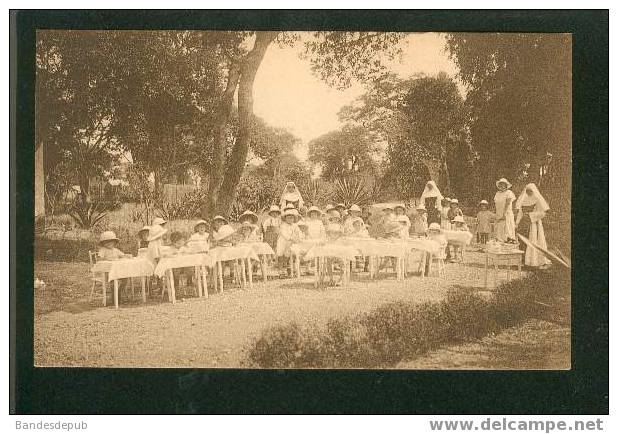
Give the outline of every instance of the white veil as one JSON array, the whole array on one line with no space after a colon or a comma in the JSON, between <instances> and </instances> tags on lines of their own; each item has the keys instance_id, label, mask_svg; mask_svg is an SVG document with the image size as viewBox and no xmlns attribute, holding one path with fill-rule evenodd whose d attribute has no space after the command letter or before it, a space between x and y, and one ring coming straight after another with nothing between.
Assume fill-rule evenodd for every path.
<instances>
[{"instance_id":1,"label":"white veil","mask_svg":"<svg viewBox=\"0 0 618 434\"><path fill-rule=\"evenodd\" d=\"M528 183L519 196L515 204L515 209L521 209L522 206L527 206L538 205L541 211L545 212L549 209L549 205L541 194L537 187L534 183ZM525 191L529 188L533 193L532 195L528 195Z\"/></svg>"},{"instance_id":2,"label":"white veil","mask_svg":"<svg viewBox=\"0 0 618 434\"><path fill-rule=\"evenodd\" d=\"M436 197L436 205L435 203L436 208L441 207L441 201L443 200L443 196L440 191L436 184L434 180L429 180L426 184L421 196L420 201L423 205L425 198L431 197ZM429 187L431 184L431 190Z\"/></svg>"},{"instance_id":3,"label":"white veil","mask_svg":"<svg viewBox=\"0 0 618 434\"><path fill-rule=\"evenodd\" d=\"M281 208L285 207L286 202L294 202L298 201L298 208L300 208L304 203L302 196L295 183L290 181L286 183L286 185L280 199ZM288 191L288 187L294 186L294 191Z\"/></svg>"}]
</instances>

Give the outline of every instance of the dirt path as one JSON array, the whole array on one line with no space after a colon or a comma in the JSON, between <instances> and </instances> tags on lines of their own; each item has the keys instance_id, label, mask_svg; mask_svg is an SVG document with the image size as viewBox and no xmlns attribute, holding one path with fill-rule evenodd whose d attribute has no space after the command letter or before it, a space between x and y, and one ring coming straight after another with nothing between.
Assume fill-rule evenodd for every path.
<instances>
[{"instance_id":1,"label":"dirt path","mask_svg":"<svg viewBox=\"0 0 618 434\"><path fill-rule=\"evenodd\" d=\"M174 305L166 302L152 301L145 305L139 304L123 305L118 309L91 306L83 302L89 291L87 264L65 264L39 263L35 271L46 281L45 291L51 295L37 294L39 313L35 319L35 365L41 366L187 367L238 367L243 360L243 348L266 327L292 322L324 322L331 318L364 312L388 302L400 300L422 302L442 299L451 285L481 289L484 277L480 254L470 253L467 258L470 264L447 264L446 278L410 276L403 282L396 282L392 276L370 282L365 275L357 276L349 289L335 288L314 290L310 276L299 280L275 280L266 284L258 282L253 290L234 289L202 299L189 298ZM65 285L71 288L75 303L68 302L64 292ZM46 303L47 298L55 302Z\"/></svg>"}]
</instances>

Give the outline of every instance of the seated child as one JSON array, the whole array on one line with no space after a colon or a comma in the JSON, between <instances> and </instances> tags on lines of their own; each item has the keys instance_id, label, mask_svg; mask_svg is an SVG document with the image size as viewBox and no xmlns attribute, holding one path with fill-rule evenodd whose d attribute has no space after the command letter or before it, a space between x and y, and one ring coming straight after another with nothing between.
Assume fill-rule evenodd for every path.
<instances>
[{"instance_id":1,"label":"seated child","mask_svg":"<svg viewBox=\"0 0 618 434\"><path fill-rule=\"evenodd\" d=\"M460 244L451 242L450 244L450 254L449 258L453 260L457 260L457 258L462 259L462 255L464 246ZM457 215L452 221L452 230L457 231L468 231L468 228L462 215Z\"/></svg>"},{"instance_id":2,"label":"seated child","mask_svg":"<svg viewBox=\"0 0 618 434\"><path fill-rule=\"evenodd\" d=\"M166 239L168 226L167 225L168 222L164 219L160 217L156 217L153 221L151 227L152 228L156 226L158 226L161 228L166 230L166 231L163 236L164 238L164 244L168 244L168 240Z\"/></svg>"},{"instance_id":3,"label":"seated child","mask_svg":"<svg viewBox=\"0 0 618 434\"><path fill-rule=\"evenodd\" d=\"M396 217L396 221L400 226L399 237L404 240L408 239L410 238L409 231L410 226L410 222L409 218L405 215L399 215L397 216Z\"/></svg>"},{"instance_id":4,"label":"seated child","mask_svg":"<svg viewBox=\"0 0 618 434\"><path fill-rule=\"evenodd\" d=\"M229 224L227 220L222 216L218 215L213 218L212 224L213 232L212 239L213 237L213 247L228 247L233 245L233 238L235 231Z\"/></svg>"},{"instance_id":5,"label":"seated child","mask_svg":"<svg viewBox=\"0 0 618 434\"><path fill-rule=\"evenodd\" d=\"M280 271L283 269L286 259L289 265L291 255L291 251L290 249L292 245L300 242L302 236L301 231L297 224L300 216L297 210L293 209L283 213L283 220L280 226L279 231L276 248L276 254ZM288 276L291 276L291 267L287 267L287 272Z\"/></svg>"},{"instance_id":6,"label":"seated child","mask_svg":"<svg viewBox=\"0 0 618 434\"><path fill-rule=\"evenodd\" d=\"M357 238L370 238L367 228L365 226L363 221L361 217L355 217L350 219L351 221L351 229L347 235Z\"/></svg>"},{"instance_id":7,"label":"seated child","mask_svg":"<svg viewBox=\"0 0 618 434\"><path fill-rule=\"evenodd\" d=\"M404 216L406 216L406 209L404 204L397 204L394 206L395 218L399 223L399 217ZM409 223L409 218L408 220L408 225Z\"/></svg>"},{"instance_id":8,"label":"seated child","mask_svg":"<svg viewBox=\"0 0 618 434\"><path fill-rule=\"evenodd\" d=\"M446 250L448 242L447 242L446 238L442 232L442 227L437 223L433 223L429 225L427 233L427 237L432 240L438 243L440 247L437 257L441 259L446 259Z\"/></svg>"},{"instance_id":9,"label":"seated child","mask_svg":"<svg viewBox=\"0 0 618 434\"><path fill-rule=\"evenodd\" d=\"M308 219L306 220L307 228L307 239L314 240L324 240L326 237L326 233L324 224L321 218L322 217L322 213L318 207L313 206L308 209Z\"/></svg>"},{"instance_id":10,"label":"seated child","mask_svg":"<svg viewBox=\"0 0 618 434\"><path fill-rule=\"evenodd\" d=\"M353 232L352 223L355 219L360 219L360 224L361 222L364 227L364 223L361 217L362 211L359 206L354 204L350 208L348 212L348 218L344 222L344 233L349 234Z\"/></svg>"},{"instance_id":11,"label":"seated child","mask_svg":"<svg viewBox=\"0 0 618 434\"><path fill-rule=\"evenodd\" d=\"M263 237L264 241L270 245L273 250L277 249L276 248L277 241L279 229L281 223L279 206L275 205L271 205L269 209L268 216L262 224Z\"/></svg>"},{"instance_id":12,"label":"seated child","mask_svg":"<svg viewBox=\"0 0 618 434\"><path fill-rule=\"evenodd\" d=\"M492 224L496 221L497 217L494 213L488 210L488 203L485 199L480 202L480 209L477 215L477 219L478 223L477 228L477 243L485 244L489 241L489 237L492 232Z\"/></svg>"},{"instance_id":13,"label":"seated child","mask_svg":"<svg viewBox=\"0 0 618 434\"><path fill-rule=\"evenodd\" d=\"M110 261L120 259L132 256L130 255L125 255L122 251L117 248L119 240L113 231L104 231L100 237L98 255L98 259L101 260Z\"/></svg>"},{"instance_id":14,"label":"seated child","mask_svg":"<svg viewBox=\"0 0 618 434\"><path fill-rule=\"evenodd\" d=\"M252 232L248 236L244 238L244 242L262 242L262 234L258 225L257 224L259 220L258 216L254 212L247 210L239 217L239 223L243 224L247 222L251 224Z\"/></svg>"},{"instance_id":15,"label":"seated child","mask_svg":"<svg viewBox=\"0 0 618 434\"><path fill-rule=\"evenodd\" d=\"M183 233L178 231L173 231L170 235L171 246L169 251L170 255L173 255L181 253L189 253L189 249L186 246L186 239Z\"/></svg>"},{"instance_id":16,"label":"seated child","mask_svg":"<svg viewBox=\"0 0 618 434\"><path fill-rule=\"evenodd\" d=\"M186 239L184 233L177 231L173 231L170 235L171 246L168 252L163 256L173 256L186 253L191 253L190 249L186 245ZM175 268L173 272L175 285L179 288L185 287L186 285L190 284L195 273L195 267L183 267L181 268Z\"/></svg>"},{"instance_id":17,"label":"seated child","mask_svg":"<svg viewBox=\"0 0 618 434\"><path fill-rule=\"evenodd\" d=\"M328 241L334 241L340 238L343 234L343 227L341 223L341 218L339 212L334 209L328 219L328 224L326 227L326 234Z\"/></svg>"},{"instance_id":18,"label":"seated child","mask_svg":"<svg viewBox=\"0 0 618 434\"><path fill-rule=\"evenodd\" d=\"M144 226L138 231L137 235L138 241L138 250L142 248L147 248L148 246L148 239L150 228L149 226Z\"/></svg>"},{"instance_id":19,"label":"seated child","mask_svg":"<svg viewBox=\"0 0 618 434\"><path fill-rule=\"evenodd\" d=\"M383 221L386 223L395 221L395 214L393 208L390 206L388 206L382 209L383 215Z\"/></svg>"},{"instance_id":20,"label":"seated child","mask_svg":"<svg viewBox=\"0 0 618 434\"><path fill-rule=\"evenodd\" d=\"M243 243L261 242L260 236L255 234L259 229L257 225L245 219L241 224L237 230L238 238L238 242Z\"/></svg>"},{"instance_id":21,"label":"seated child","mask_svg":"<svg viewBox=\"0 0 618 434\"><path fill-rule=\"evenodd\" d=\"M204 220L199 220L194 226L194 233L190 236L187 244L190 250L198 252L205 252L209 250L209 239L210 235L207 231L207 222Z\"/></svg>"},{"instance_id":22,"label":"seated child","mask_svg":"<svg viewBox=\"0 0 618 434\"><path fill-rule=\"evenodd\" d=\"M417 215L415 221L414 231L417 235L422 236L426 235L427 229L428 228L427 221L427 214L425 206L421 202L421 204L417 206Z\"/></svg>"}]
</instances>

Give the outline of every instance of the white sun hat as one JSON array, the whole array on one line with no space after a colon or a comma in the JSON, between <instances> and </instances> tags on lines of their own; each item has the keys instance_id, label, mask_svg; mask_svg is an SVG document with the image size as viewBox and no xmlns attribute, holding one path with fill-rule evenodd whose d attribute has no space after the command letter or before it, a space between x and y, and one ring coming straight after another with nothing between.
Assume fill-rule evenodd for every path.
<instances>
[{"instance_id":1,"label":"white sun hat","mask_svg":"<svg viewBox=\"0 0 618 434\"><path fill-rule=\"evenodd\" d=\"M276 205L271 205L268 212L270 214L271 212L275 212L280 213L280 210L278 206Z\"/></svg>"},{"instance_id":2,"label":"white sun hat","mask_svg":"<svg viewBox=\"0 0 618 434\"><path fill-rule=\"evenodd\" d=\"M158 239L162 237L167 231L168 230L163 228L159 225L153 225L150 229L149 234L148 241L153 241Z\"/></svg>"},{"instance_id":3,"label":"white sun hat","mask_svg":"<svg viewBox=\"0 0 618 434\"><path fill-rule=\"evenodd\" d=\"M435 223L431 223L428 228L428 231L436 231L441 232L441 228L440 224L433 222Z\"/></svg>"},{"instance_id":4,"label":"white sun hat","mask_svg":"<svg viewBox=\"0 0 618 434\"><path fill-rule=\"evenodd\" d=\"M201 219L194 224L194 231L197 231L198 226L203 225L205 225L207 228L207 222L205 220Z\"/></svg>"},{"instance_id":5,"label":"white sun hat","mask_svg":"<svg viewBox=\"0 0 618 434\"><path fill-rule=\"evenodd\" d=\"M405 210L405 205L401 203L398 203L394 205L393 209L401 208Z\"/></svg>"},{"instance_id":6,"label":"white sun hat","mask_svg":"<svg viewBox=\"0 0 618 434\"><path fill-rule=\"evenodd\" d=\"M456 215L452 221L453 222L465 223L463 216L459 215Z\"/></svg>"},{"instance_id":7,"label":"white sun hat","mask_svg":"<svg viewBox=\"0 0 618 434\"><path fill-rule=\"evenodd\" d=\"M312 212L316 212L320 214L321 216L322 212L317 206L311 206L308 210L308 214Z\"/></svg>"},{"instance_id":8,"label":"white sun hat","mask_svg":"<svg viewBox=\"0 0 618 434\"><path fill-rule=\"evenodd\" d=\"M416 208L416 210L422 210L426 211L426 209L423 203L419 204Z\"/></svg>"},{"instance_id":9,"label":"white sun hat","mask_svg":"<svg viewBox=\"0 0 618 434\"><path fill-rule=\"evenodd\" d=\"M331 216L329 216L329 220L337 219L339 221L341 220L341 216L339 212L335 210Z\"/></svg>"},{"instance_id":10,"label":"white sun hat","mask_svg":"<svg viewBox=\"0 0 618 434\"><path fill-rule=\"evenodd\" d=\"M450 200L450 203L459 204L459 203L458 199L454 198Z\"/></svg>"},{"instance_id":11,"label":"white sun hat","mask_svg":"<svg viewBox=\"0 0 618 434\"><path fill-rule=\"evenodd\" d=\"M295 208L290 208L292 209L286 209L282 216L284 218L291 215L292 217L293 215L296 219L297 221L300 217L300 215L298 212Z\"/></svg>"},{"instance_id":12,"label":"white sun hat","mask_svg":"<svg viewBox=\"0 0 618 434\"><path fill-rule=\"evenodd\" d=\"M213 237L216 241L219 241L228 237L234 234L236 232L235 231L232 227L228 225L223 225L218 231L214 232Z\"/></svg>"},{"instance_id":13,"label":"white sun hat","mask_svg":"<svg viewBox=\"0 0 618 434\"><path fill-rule=\"evenodd\" d=\"M160 217L156 217L153 221L152 225L162 225L168 222L164 219Z\"/></svg>"},{"instance_id":14,"label":"white sun hat","mask_svg":"<svg viewBox=\"0 0 618 434\"><path fill-rule=\"evenodd\" d=\"M144 226L138 231L138 235L145 231L148 232L149 232L150 228L150 226L146 226L148 225Z\"/></svg>"},{"instance_id":15,"label":"white sun hat","mask_svg":"<svg viewBox=\"0 0 618 434\"><path fill-rule=\"evenodd\" d=\"M99 243L100 244L107 241L119 241L114 231L105 231L101 233Z\"/></svg>"},{"instance_id":16,"label":"white sun hat","mask_svg":"<svg viewBox=\"0 0 618 434\"><path fill-rule=\"evenodd\" d=\"M505 183L507 186L507 188L511 188L512 184L505 178L502 178L496 181L496 187L498 187L498 184L503 183Z\"/></svg>"},{"instance_id":17,"label":"white sun hat","mask_svg":"<svg viewBox=\"0 0 618 434\"><path fill-rule=\"evenodd\" d=\"M240 217L239 220L243 218L244 217L252 217L250 218L254 221L252 222L255 223L259 220L259 217L253 212L249 210L247 210L243 212Z\"/></svg>"},{"instance_id":18,"label":"white sun hat","mask_svg":"<svg viewBox=\"0 0 618 434\"><path fill-rule=\"evenodd\" d=\"M215 221L220 220L226 223L227 224L229 223L227 219L224 217L220 215L217 215L211 220Z\"/></svg>"},{"instance_id":19,"label":"white sun hat","mask_svg":"<svg viewBox=\"0 0 618 434\"><path fill-rule=\"evenodd\" d=\"M486 200L481 200L480 203L480 205L488 205L488 201Z\"/></svg>"},{"instance_id":20,"label":"white sun hat","mask_svg":"<svg viewBox=\"0 0 618 434\"><path fill-rule=\"evenodd\" d=\"M349 211L354 212L362 212L361 208L358 205L354 204L349 208Z\"/></svg>"}]
</instances>

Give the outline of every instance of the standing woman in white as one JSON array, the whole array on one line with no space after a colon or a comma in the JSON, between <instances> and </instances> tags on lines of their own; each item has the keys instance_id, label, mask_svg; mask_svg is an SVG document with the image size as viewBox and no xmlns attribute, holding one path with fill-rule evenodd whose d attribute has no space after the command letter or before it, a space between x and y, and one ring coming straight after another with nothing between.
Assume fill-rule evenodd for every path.
<instances>
[{"instance_id":1,"label":"standing woman in white","mask_svg":"<svg viewBox=\"0 0 618 434\"><path fill-rule=\"evenodd\" d=\"M511 185L507 179L503 178L495 182L498 190L494 197L494 199L496 210L496 216L495 235L498 240L504 242L508 240L516 240L515 229L515 220L512 205L516 198L514 194L510 189Z\"/></svg>"},{"instance_id":2,"label":"standing woman in white","mask_svg":"<svg viewBox=\"0 0 618 434\"><path fill-rule=\"evenodd\" d=\"M550 208L534 183L529 183L525 188L515 203L515 208L518 210L516 223L518 232L528 237L531 242L547 251L547 247L542 220ZM525 251L525 255L524 264L533 267L545 266L551 262L538 249L527 247Z\"/></svg>"}]
</instances>

